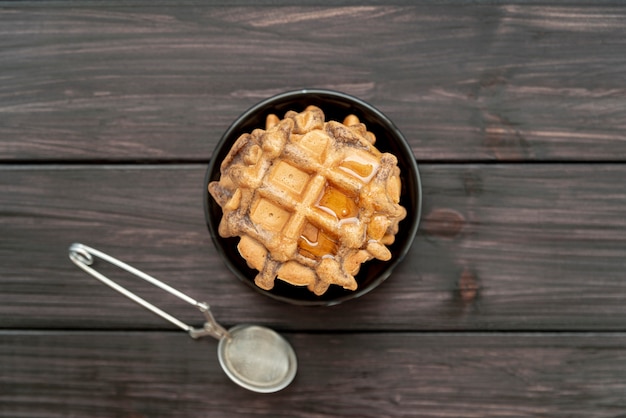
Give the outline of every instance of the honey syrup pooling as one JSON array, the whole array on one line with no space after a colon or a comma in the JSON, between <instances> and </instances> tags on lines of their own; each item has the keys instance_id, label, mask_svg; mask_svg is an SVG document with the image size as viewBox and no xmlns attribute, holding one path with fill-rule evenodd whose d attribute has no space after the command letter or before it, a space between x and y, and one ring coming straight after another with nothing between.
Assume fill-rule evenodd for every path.
<instances>
[{"instance_id":1,"label":"honey syrup pooling","mask_svg":"<svg viewBox=\"0 0 626 418\"><path fill-rule=\"evenodd\" d=\"M327 184L315 205L316 208L336 218L339 225L347 223L358 223L360 210L358 204L358 196L351 196L333 185ZM338 244L336 238L322 231L311 223L307 222L298 241L298 250L301 255L316 260L335 255L338 249ZM369 183L376 173L379 167L379 163L376 158L369 154L356 151L349 154L336 166L347 174L358 179L364 184Z\"/></svg>"},{"instance_id":2,"label":"honey syrup pooling","mask_svg":"<svg viewBox=\"0 0 626 418\"><path fill-rule=\"evenodd\" d=\"M368 183L375 175L380 165L377 159L370 154L362 152L352 152L345 157L343 161L339 164L338 168L350 175L359 179L364 183Z\"/></svg>"},{"instance_id":3,"label":"honey syrup pooling","mask_svg":"<svg viewBox=\"0 0 626 418\"><path fill-rule=\"evenodd\" d=\"M348 196L343 192L334 186L327 185L320 195L315 207L335 217L339 224L347 222L358 222L358 217L359 211L357 197L352 198ZM320 259L326 256L332 256L336 254L338 246L336 239L318 228L308 221L302 231L298 244L300 254L306 257L314 259Z\"/></svg>"},{"instance_id":4,"label":"honey syrup pooling","mask_svg":"<svg viewBox=\"0 0 626 418\"><path fill-rule=\"evenodd\" d=\"M338 247L337 242L312 224L307 222L303 229L299 240L298 241L298 251L302 256L313 259L320 259L326 256L335 254Z\"/></svg>"}]
</instances>

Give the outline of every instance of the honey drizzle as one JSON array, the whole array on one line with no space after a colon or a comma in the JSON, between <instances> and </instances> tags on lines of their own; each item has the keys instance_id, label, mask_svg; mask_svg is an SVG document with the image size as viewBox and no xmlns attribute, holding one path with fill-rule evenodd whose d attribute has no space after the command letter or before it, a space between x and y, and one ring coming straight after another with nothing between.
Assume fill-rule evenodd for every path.
<instances>
[{"instance_id":1,"label":"honey drizzle","mask_svg":"<svg viewBox=\"0 0 626 418\"><path fill-rule=\"evenodd\" d=\"M349 197L336 187L327 185L320 195L315 207L329 214L337 219L338 224L358 222L359 209L354 199ZM298 250L302 256L314 259L320 259L328 256L332 256L336 255L338 245L336 240L312 224L307 222L303 229L300 237L298 241Z\"/></svg>"},{"instance_id":2,"label":"honey drizzle","mask_svg":"<svg viewBox=\"0 0 626 418\"><path fill-rule=\"evenodd\" d=\"M302 234L298 242L298 250L300 254L308 258L316 259L320 259L326 256L336 254L337 250L337 245L336 241L332 239L318 228L309 223L307 223L303 229Z\"/></svg>"},{"instance_id":3,"label":"honey drizzle","mask_svg":"<svg viewBox=\"0 0 626 418\"><path fill-rule=\"evenodd\" d=\"M360 179L365 183L368 183L375 175L380 165L377 161L367 158L356 153L348 155L339 165L338 168L351 175Z\"/></svg>"},{"instance_id":4,"label":"honey drizzle","mask_svg":"<svg viewBox=\"0 0 626 418\"><path fill-rule=\"evenodd\" d=\"M357 218L359 210L355 201L338 189L331 186L327 186L320 196L320 198L316 204L317 207L325 212L330 214L340 220L350 218Z\"/></svg>"}]
</instances>

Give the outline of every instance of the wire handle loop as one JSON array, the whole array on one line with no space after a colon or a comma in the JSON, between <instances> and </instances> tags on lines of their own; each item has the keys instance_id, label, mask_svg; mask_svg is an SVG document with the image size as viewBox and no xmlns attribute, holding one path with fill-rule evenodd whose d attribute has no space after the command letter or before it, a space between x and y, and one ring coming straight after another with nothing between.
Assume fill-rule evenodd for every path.
<instances>
[{"instance_id":1,"label":"wire handle loop","mask_svg":"<svg viewBox=\"0 0 626 418\"><path fill-rule=\"evenodd\" d=\"M221 326L214 318L207 303L198 301L149 275L125 263L102 252L80 243L73 243L69 248L69 259L80 268L97 279L120 293L138 304L163 318L187 332L194 339L206 336L211 336L219 340L229 336L228 331ZM198 329L186 324L118 284L91 267L95 261L94 256L140 278L198 308L204 315L206 321L202 329Z\"/></svg>"}]
</instances>

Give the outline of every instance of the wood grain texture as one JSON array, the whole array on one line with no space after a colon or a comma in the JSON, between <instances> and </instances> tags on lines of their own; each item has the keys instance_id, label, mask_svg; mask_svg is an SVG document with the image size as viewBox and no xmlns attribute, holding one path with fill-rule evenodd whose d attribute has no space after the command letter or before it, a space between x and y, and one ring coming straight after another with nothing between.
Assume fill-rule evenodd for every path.
<instances>
[{"instance_id":1,"label":"wood grain texture","mask_svg":"<svg viewBox=\"0 0 626 418\"><path fill-rule=\"evenodd\" d=\"M410 254L385 284L362 298L331 308L296 308L263 297L237 281L218 257L205 226L201 196L205 166L201 164L170 165L6 166L0 169L0 278L0 326L6 328L167 328L167 324L84 274L66 259L68 245L78 240L120 258L197 298L210 301L217 317L228 325L253 320L285 330L604 330L623 331L626 327L626 281L626 219L623 215L626 202L626 167L619 164L582 165L578 164L421 165L424 188L424 220ZM126 279L126 283L158 305L194 324L202 320L197 312L159 290ZM121 281L126 277L110 269Z\"/></svg>"},{"instance_id":2,"label":"wood grain texture","mask_svg":"<svg viewBox=\"0 0 626 418\"><path fill-rule=\"evenodd\" d=\"M190 417L222 416L235 417L421 417L501 417L505 416L594 417L618 417L625 410L626 338L623 334L544 334L540 335L442 334L285 334L298 353L299 371L292 385L277 394L263 395L247 392L231 383L218 366L215 340L193 341L183 333L141 332L119 333L103 332L39 332L23 333L1 332L0 337L0 416L7 417Z\"/></svg>"},{"instance_id":3,"label":"wood grain texture","mask_svg":"<svg viewBox=\"0 0 626 418\"><path fill-rule=\"evenodd\" d=\"M207 161L220 135L241 112L262 99L282 91L312 86L337 89L366 99L387 114L408 137L417 158L424 161L617 160L626 158L626 54L626 9L604 2L602 6L489 2L465 8L453 3L411 5L276 6L229 7L217 4L176 7L163 3L152 6L146 2L96 5L77 2L61 2L61 7L36 7L47 3L3 3L0 11L0 159L5 161L144 160Z\"/></svg>"},{"instance_id":4,"label":"wood grain texture","mask_svg":"<svg viewBox=\"0 0 626 418\"><path fill-rule=\"evenodd\" d=\"M626 303L626 7L619 1L479 1L340 0L330 5L320 0L206 0L102 0L0 1L0 417L361 417L625 417L626 403ZM310 87L335 89L358 96L385 112L406 136L420 165L424 190L423 223L408 257L382 286L362 298L329 308L293 307L259 295L237 281L220 260L205 227L202 197L204 171L220 136L238 115L260 100L283 91ZM249 322L270 326L282 332L298 353L299 373L292 385L275 395L257 395L236 387L219 369L214 339L196 341L78 270L67 258L68 245L78 240L116 256L200 300L208 300L217 319L226 326ZM186 323L201 325L203 316L182 301L101 265L102 271Z\"/></svg>"}]
</instances>

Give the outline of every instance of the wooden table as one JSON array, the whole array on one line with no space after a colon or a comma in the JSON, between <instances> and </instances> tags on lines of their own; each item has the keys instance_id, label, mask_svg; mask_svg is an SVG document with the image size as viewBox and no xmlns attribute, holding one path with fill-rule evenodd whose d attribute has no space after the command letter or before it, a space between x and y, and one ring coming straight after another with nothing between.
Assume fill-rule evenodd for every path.
<instances>
[{"instance_id":1,"label":"wooden table","mask_svg":"<svg viewBox=\"0 0 626 418\"><path fill-rule=\"evenodd\" d=\"M52 0L0 3L0 417L204 417L208 416L361 417L406 416L433 417L617 417L626 412L626 7L615 1L585 2L457 1L335 2L282 0L206 2ZM420 167L424 191L423 221L409 256L388 280L370 294L331 308L294 307L259 295L235 279L218 256L205 225L202 202L203 177L217 141L232 121L246 109L272 94L307 87L335 89L364 99L388 115L408 138ZM252 322L275 328L294 345L300 363L293 385L273 395L254 394L234 385L219 369L214 339L195 340L79 271L67 258L68 245L78 240L122 259L198 299L209 301L217 318L225 325ZM167 311L194 325L203 323L198 312L160 290L129 280L125 284Z\"/></svg>"}]
</instances>

